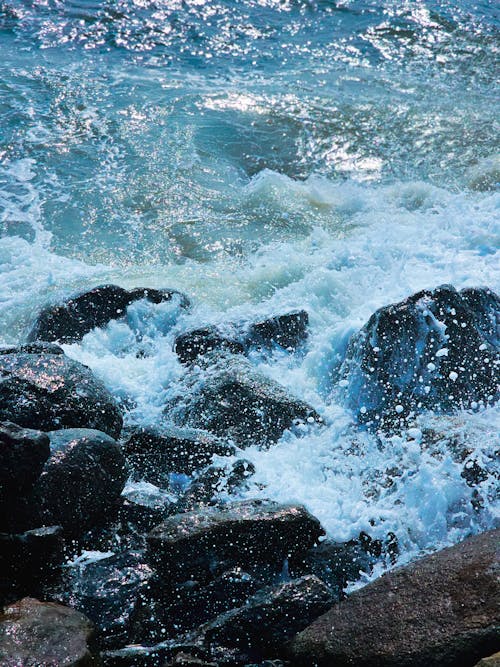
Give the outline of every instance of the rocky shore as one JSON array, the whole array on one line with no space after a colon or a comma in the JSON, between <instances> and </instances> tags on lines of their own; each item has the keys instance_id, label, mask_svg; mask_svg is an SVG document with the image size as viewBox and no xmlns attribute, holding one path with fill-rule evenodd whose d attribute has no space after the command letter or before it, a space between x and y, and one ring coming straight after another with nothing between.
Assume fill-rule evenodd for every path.
<instances>
[{"instance_id":1,"label":"rocky shore","mask_svg":"<svg viewBox=\"0 0 500 667\"><path fill-rule=\"evenodd\" d=\"M393 534L380 541L365 533L346 543L328 540L319 520L300 505L237 498L255 470L243 453L249 445L271 448L287 430L321 429L324 421L316 409L258 371L252 361L253 351L278 349L295 355L308 340L308 313L298 309L263 321L183 331L173 345L183 369L182 394L163 405L163 419L153 428L123 425L124 407L87 367L68 357L59 345L80 340L85 334L123 316L129 305L143 299L152 303L175 302L182 311L190 308L190 299L176 290L126 289L107 284L43 309L22 346L0 349L0 603L0 664L12 667L102 665L106 667L331 665L407 667L494 664L499 650L499 529L472 536L456 545L397 568L347 596L346 586L377 566L398 564L399 546ZM487 288L461 290L442 286L380 309L352 339L336 372L336 393L352 411L356 427L374 433L397 433L410 427L420 414L431 411L446 430L446 416L459 410L475 410L498 401L500 298ZM485 475L495 474L462 450L454 453L471 488ZM128 490L128 480L142 481L148 492L139 497ZM420 447L430 446L421 433ZM231 456L230 468L219 463ZM184 484L171 483L181 475Z\"/></svg>"}]
</instances>

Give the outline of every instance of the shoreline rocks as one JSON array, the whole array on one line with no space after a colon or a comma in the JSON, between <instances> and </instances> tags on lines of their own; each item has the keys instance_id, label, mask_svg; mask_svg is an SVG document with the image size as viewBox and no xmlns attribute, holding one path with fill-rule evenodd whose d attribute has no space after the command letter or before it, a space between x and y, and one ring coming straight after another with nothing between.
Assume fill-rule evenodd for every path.
<instances>
[{"instance_id":1,"label":"shoreline rocks","mask_svg":"<svg viewBox=\"0 0 500 667\"><path fill-rule=\"evenodd\" d=\"M419 667L423 665L430 667L472 666L482 657L498 650L500 624L499 551L500 529L478 535L390 572L352 594L314 622L293 640L290 650L290 656L295 665L342 666L357 664L361 667Z\"/></svg>"},{"instance_id":2,"label":"shoreline rocks","mask_svg":"<svg viewBox=\"0 0 500 667\"><path fill-rule=\"evenodd\" d=\"M104 432L113 437L119 437L123 421L121 413L115 400L102 382L97 379L89 368L59 353L47 352L25 352L22 347L0 355L0 420L14 422L20 426L47 431L68 427L93 428Z\"/></svg>"},{"instance_id":3,"label":"shoreline rocks","mask_svg":"<svg viewBox=\"0 0 500 667\"><path fill-rule=\"evenodd\" d=\"M145 299L155 304L167 301L171 301L174 297L178 299L180 307L189 308L189 300L185 295L175 290L166 289L138 288L127 290L115 285L102 285L77 295L60 304L48 306L40 312L27 338L28 342L39 341L71 343L79 341L87 333L96 327L103 327L112 320L123 317L128 306L138 300Z\"/></svg>"}]
</instances>

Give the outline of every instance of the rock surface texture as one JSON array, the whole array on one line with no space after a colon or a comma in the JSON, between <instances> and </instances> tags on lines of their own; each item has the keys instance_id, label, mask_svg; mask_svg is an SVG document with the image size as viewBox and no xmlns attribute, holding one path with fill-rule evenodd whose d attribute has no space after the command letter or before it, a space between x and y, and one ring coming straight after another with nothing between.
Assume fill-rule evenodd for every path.
<instances>
[{"instance_id":1,"label":"rock surface texture","mask_svg":"<svg viewBox=\"0 0 500 667\"><path fill-rule=\"evenodd\" d=\"M416 293L399 303L386 306L374 313L366 325L351 340L340 373L340 378L346 386L346 400L361 421L391 428L407 416L429 409L444 412L461 408L470 408L497 400L500 356L500 298L488 288L467 289L457 292L452 286L444 285L433 290Z\"/></svg>"},{"instance_id":2,"label":"rock surface texture","mask_svg":"<svg viewBox=\"0 0 500 667\"><path fill-rule=\"evenodd\" d=\"M151 561L162 573L177 581L183 581L191 577L209 578L216 562L222 561L232 566L263 562L282 564L285 558L303 553L314 544L323 533L320 522L301 506L283 505L270 501L253 500L229 503L221 508L209 507L171 517L150 532L147 539Z\"/></svg>"},{"instance_id":3,"label":"rock surface texture","mask_svg":"<svg viewBox=\"0 0 500 667\"><path fill-rule=\"evenodd\" d=\"M358 591L323 615L296 637L291 646L291 654L294 664L308 666L407 667L472 667L481 657L489 655L499 648L500 603L499 576L500 572L499 551L500 529L470 538L455 546L445 549L385 575Z\"/></svg>"},{"instance_id":4,"label":"rock surface texture","mask_svg":"<svg viewBox=\"0 0 500 667\"><path fill-rule=\"evenodd\" d=\"M175 418L192 427L205 429L219 436L232 439L237 446L244 447L255 444L268 445L279 439L285 430L291 427L297 422L321 422L320 418L313 408L290 394L277 383L254 370L250 363L240 356L217 354L204 356L204 368L202 374L197 368L186 375L186 394L179 404L166 408L173 413Z\"/></svg>"},{"instance_id":5,"label":"rock surface texture","mask_svg":"<svg viewBox=\"0 0 500 667\"><path fill-rule=\"evenodd\" d=\"M10 420L21 426L48 431L60 428L71 427L93 428L103 431L116 438L120 433L122 425L122 416L117 404L111 394L86 366L70 359L63 354L26 352L21 348L17 351L0 354L0 420Z\"/></svg>"},{"instance_id":6,"label":"rock surface texture","mask_svg":"<svg viewBox=\"0 0 500 667\"><path fill-rule=\"evenodd\" d=\"M26 598L5 608L0 615L0 664L4 667L96 667L98 663L89 646L93 630L91 623L83 614L64 606L53 603L43 602L30 598Z\"/></svg>"}]
</instances>

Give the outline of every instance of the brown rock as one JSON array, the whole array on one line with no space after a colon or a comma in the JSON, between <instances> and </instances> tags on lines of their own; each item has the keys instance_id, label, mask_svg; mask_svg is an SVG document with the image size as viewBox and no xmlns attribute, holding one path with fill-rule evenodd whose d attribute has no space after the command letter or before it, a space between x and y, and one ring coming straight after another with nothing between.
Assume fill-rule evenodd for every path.
<instances>
[{"instance_id":1,"label":"brown rock","mask_svg":"<svg viewBox=\"0 0 500 667\"><path fill-rule=\"evenodd\" d=\"M41 602L32 598L26 598L6 607L0 617L0 664L5 667L96 667L100 663L88 648L93 629L89 620L82 614L70 608L55 603Z\"/></svg>"},{"instance_id":2,"label":"brown rock","mask_svg":"<svg viewBox=\"0 0 500 667\"><path fill-rule=\"evenodd\" d=\"M475 667L500 667L500 652L494 654L479 661Z\"/></svg>"},{"instance_id":3,"label":"brown rock","mask_svg":"<svg viewBox=\"0 0 500 667\"><path fill-rule=\"evenodd\" d=\"M335 606L297 636L290 647L295 664L340 667L351 665L358 667L432 667L473 666L482 656L490 654L499 649L500 601L498 579L499 569L498 550L500 529L472 537L453 547L445 549L385 575L362 589L355 592L346 600Z\"/></svg>"}]
</instances>

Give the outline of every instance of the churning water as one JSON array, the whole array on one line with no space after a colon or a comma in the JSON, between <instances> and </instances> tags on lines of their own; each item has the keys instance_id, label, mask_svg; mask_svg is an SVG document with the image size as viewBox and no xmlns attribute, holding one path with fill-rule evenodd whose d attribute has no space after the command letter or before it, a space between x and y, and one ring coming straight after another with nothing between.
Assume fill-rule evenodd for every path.
<instances>
[{"instance_id":1,"label":"churning water","mask_svg":"<svg viewBox=\"0 0 500 667\"><path fill-rule=\"evenodd\" d=\"M181 315L173 305L137 303L128 308L127 317L86 335L81 344L65 346L66 353L90 366L125 406L127 423L157 424L166 400L180 391L183 370L171 348L176 332L199 325L250 320L302 307L310 313L310 336L302 353L253 356L252 363L320 411L327 427L286 434L269 450L248 449L243 453L257 468L244 494L304 503L334 539L350 539L363 530L383 539L390 530L398 536L403 559L493 526L496 518L494 463L500 423L497 408L458 413L448 419L422 416L408 433L381 439L355 428L351 414L336 400L335 371L349 338L377 308L438 284L499 287L499 192L498 101L495 97L500 19L495 1L313 0L0 0L0 343L19 343L41 305L98 283L178 288L193 298L194 311ZM466 447L488 473L478 484L479 502L464 478L456 450ZM434 445L422 444L423 431L435 430Z\"/></svg>"}]
</instances>

